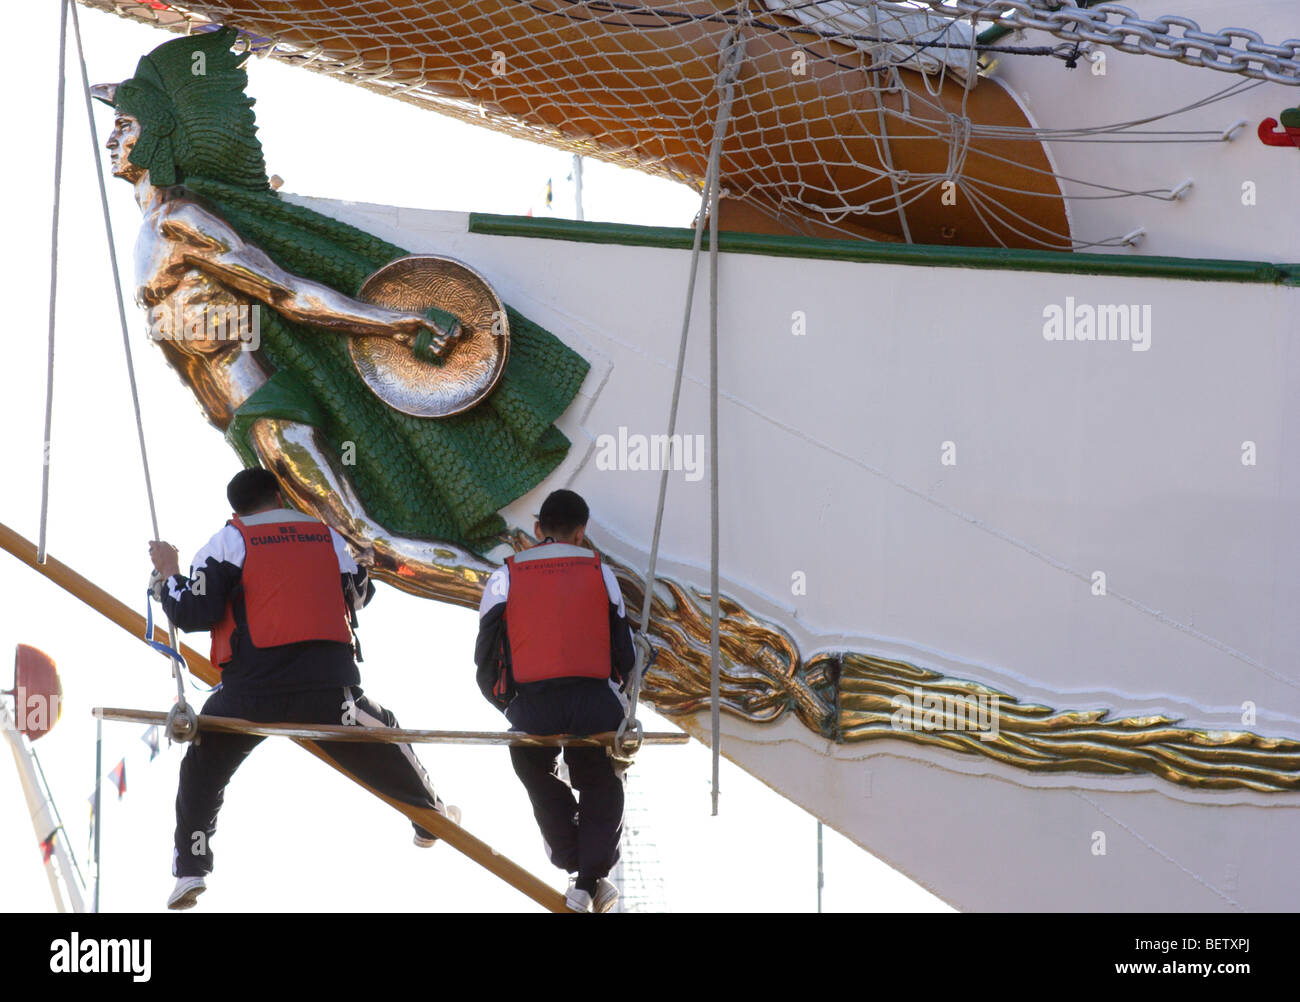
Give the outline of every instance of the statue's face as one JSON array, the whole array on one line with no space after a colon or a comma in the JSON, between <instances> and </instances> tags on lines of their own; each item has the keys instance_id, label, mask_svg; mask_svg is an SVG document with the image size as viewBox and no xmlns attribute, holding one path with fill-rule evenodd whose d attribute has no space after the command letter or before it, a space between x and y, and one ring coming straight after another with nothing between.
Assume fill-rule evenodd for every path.
<instances>
[{"instance_id":1,"label":"statue's face","mask_svg":"<svg viewBox=\"0 0 1300 1002\"><path fill-rule=\"evenodd\" d=\"M130 115L119 112L115 118L115 126L106 143L106 147L110 153L111 168L114 176L127 180L133 183L144 177L146 170L130 162L130 154L141 134L141 127L139 121Z\"/></svg>"}]
</instances>

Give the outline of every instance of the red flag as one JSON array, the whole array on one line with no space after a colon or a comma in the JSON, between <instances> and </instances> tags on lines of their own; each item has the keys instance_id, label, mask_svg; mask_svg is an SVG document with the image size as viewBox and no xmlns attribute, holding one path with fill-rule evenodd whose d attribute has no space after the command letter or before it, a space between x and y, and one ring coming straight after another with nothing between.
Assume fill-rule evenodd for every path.
<instances>
[{"instance_id":1,"label":"red flag","mask_svg":"<svg viewBox=\"0 0 1300 1002\"><path fill-rule=\"evenodd\" d=\"M15 706L17 726L32 742L49 732L60 717L62 690L55 663L47 654L31 646L20 644L16 647L15 664Z\"/></svg>"},{"instance_id":2,"label":"red flag","mask_svg":"<svg viewBox=\"0 0 1300 1002\"><path fill-rule=\"evenodd\" d=\"M42 852L42 859L43 863L48 863L54 850L54 843L56 832L52 832L45 840L40 843L40 847Z\"/></svg>"},{"instance_id":3,"label":"red flag","mask_svg":"<svg viewBox=\"0 0 1300 1002\"><path fill-rule=\"evenodd\" d=\"M126 783L125 762L124 757L113 770L109 774L109 779L116 787L118 791L119 801L126 790Z\"/></svg>"}]
</instances>

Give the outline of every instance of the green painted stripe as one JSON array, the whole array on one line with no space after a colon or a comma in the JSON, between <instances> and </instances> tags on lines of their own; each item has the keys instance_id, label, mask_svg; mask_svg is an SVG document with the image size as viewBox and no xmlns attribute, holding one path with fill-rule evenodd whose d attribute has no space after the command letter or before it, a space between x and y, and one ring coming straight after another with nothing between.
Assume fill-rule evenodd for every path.
<instances>
[{"instance_id":1,"label":"green painted stripe","mask_svg":"<svg viewBox=\"0 0 1300 1002\"><path fill-rule=\"evenodd\" d=\"M957 247L723 232L719 248L726 252L798 258L936 267L959 267L992 270L1107 275L1300 286L1300 264L1275 264L1257 261L1079 253L1017 249ZM469 231L478 234L689 250L694 239L690 228L657 227L477 213L469 214Z\"/></svg>"},{"instance_id":2,"label":"green painted stripe","mask_svg":"<svg viewBox=\"0 0 1300 1002\"><path fill-rule=\"evenodd\" d=\"M1014 33L1015 29L1007 25L998 23L988 28L976 36L976 42L981 45L991 45L1010 34Z\"/></svg>"}]
</instances>

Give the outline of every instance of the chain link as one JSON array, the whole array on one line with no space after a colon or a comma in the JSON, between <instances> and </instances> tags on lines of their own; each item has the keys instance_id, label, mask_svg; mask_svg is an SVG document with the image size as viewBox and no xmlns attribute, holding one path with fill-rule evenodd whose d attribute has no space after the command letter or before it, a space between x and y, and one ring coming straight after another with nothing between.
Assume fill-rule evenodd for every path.
<instances>
[{"instance_id":1,"label":"chain link","mask_svg":"<svg viewBox=\"0 0 1300 1002\"><path fill-rule=\"evenodd\" d=\"M1277 45L1266 43L1257 32L1231 26L1216 32L1203 31L1197 22L1174 14L1145 19L1129 8L1112 2L1088 8L1078 7L1074 0L920 0L937 13L956 18L1003 18L1001 23L1017 29L1041 29L1070 42L1087 42L1106 46L1128 53L1143 54L1287 85L1300 86L1300 39L1288 39ZM883 3L881 7L899 11L916 10Z\"/></svg>"}]
</instances>

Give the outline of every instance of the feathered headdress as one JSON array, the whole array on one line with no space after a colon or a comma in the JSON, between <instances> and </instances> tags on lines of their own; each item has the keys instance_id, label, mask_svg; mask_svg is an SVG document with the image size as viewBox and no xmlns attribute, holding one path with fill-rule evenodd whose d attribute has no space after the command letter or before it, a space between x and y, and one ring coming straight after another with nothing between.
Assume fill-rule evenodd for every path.
<instances>
[{"instance_id":1,"label":"feathered headdress","mask_svg":"<svg viewBox=\"0 0 1300 1002\"><path fill-rule=\"evenodd\" d=\"M237 29L227 27L168 41L140 59L133 77L115 86L97 86L93 91L96 97L140 121L141 134L129 156L130 162L149 171L152 184L161 187L179 183L189 176L206 177L253 190L266 190L269 185L252 107L255 102L245 94L247 74L243 67L249 53L237 54L230 50L238 35Z\"/></svg>"}]
</instances>

